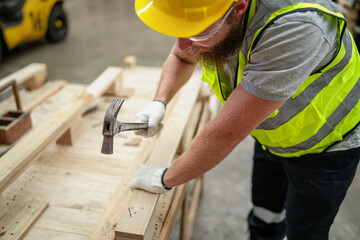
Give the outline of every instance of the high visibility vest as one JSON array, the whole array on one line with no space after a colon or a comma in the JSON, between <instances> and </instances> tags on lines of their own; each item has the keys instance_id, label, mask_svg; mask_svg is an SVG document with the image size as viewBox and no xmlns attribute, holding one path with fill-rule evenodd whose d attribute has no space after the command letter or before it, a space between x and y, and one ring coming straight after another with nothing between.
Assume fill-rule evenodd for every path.
<instances>
[{"instance_id":1,"label":"high visibility vest","mask_svg":"<svg viewBox=\"0 0 360 240\"><path fill-rule=\"evenodd\" d=\"M246 15L244 15L247 26L240 50L237 77L233 85L238 85L243 77L243 70L246 64L251 61L251 51L255 47L263 32L269 25L282 16L301 11L316 11L321 14L327 15L337 20L338 30L338 49L335 57L329 64L319 71L312 73L286 102L250 133L264 148L269 150L272 154L283 157L297 157L302 155L322 152L335 143L342 140L344 136L357 126L360 120L360 57L354 41L346 26L346 21L337 6L332 1L324 0L314 0L309 3L293 0L274 1L270 0L252 0ZM216 68L210 69L203 67L203 81L207 82L220 101L224 104L234 87L229 83L220 81Z\"/></svg>"}]
</instances>

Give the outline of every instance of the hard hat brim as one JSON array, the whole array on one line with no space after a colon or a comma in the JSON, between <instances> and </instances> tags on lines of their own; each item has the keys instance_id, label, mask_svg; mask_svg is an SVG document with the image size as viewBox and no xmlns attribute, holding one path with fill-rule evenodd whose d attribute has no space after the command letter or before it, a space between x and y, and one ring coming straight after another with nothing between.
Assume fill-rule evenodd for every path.
<instances>
[{"instance_id":1,"label":"hard hat brim","mask_svg":"<svg viewBox=\"0 0 360 240\"><path fill-rule=\"evenodd\" d=\"M138 16L146 25L154 30L166 35L173 36L171 37L185 38L197 35L203 31L224 15L234 1L229 1L228 4L225 4L219 9L214 13L209 16L204 20L194 21L189 21L183 18L173 16L158 9L157 7L153 6L152 1L146 0L135 0L135 10Z\"/></svg>"}]
</instances>

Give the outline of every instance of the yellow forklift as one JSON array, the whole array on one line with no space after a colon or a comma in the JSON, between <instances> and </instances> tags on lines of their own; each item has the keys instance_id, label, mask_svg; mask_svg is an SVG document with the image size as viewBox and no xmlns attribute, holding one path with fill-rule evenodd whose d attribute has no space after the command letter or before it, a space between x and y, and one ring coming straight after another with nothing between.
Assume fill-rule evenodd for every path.
<instances>
[{"instance_id":1,"label":"yellow forklift","mask_svg":"<svg viewBox=\"0 0 360 240\"><path fill-rule=\"evenodd\" d=\"M68 31L68 22L67 17L63 9L63 0L0 0L0 61L5 52L14 48L22 43L37 40L46 37L50 43L55 43L64 40Z\"/></svg>"}]
</instances>

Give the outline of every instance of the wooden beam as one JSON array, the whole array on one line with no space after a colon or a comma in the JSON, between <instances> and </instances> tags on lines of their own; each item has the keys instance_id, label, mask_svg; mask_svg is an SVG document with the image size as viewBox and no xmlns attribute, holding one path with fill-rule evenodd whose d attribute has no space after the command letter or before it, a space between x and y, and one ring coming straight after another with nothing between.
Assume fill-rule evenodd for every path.
<instances>
[{"instance_id":1,"label":"wooden beam","mask_svg":"<svg viewBox=\"0 0 360 240\"><path fill-rule=\"evenodd\" d=\"M190 240L191 238L192 231L195 220L196 214L203 188L204 182L204 175L202 175L195 179L195 180L193 192L193 196L188 211L186 219L183 223L184 225L185 223L184 229L183 227L184 231L181 239L184 240ZM188 203L183 203L186 204Z\"/></svg>"},{"instance_id":2,"label":"wooden beam","mask_svg":"<svg viewBox=\"0 0 360 240\"><path fill-rule=\"evenodd\" d=\"M178 187L174 198L171 203L170 208L163 223L161 232L158 238L159 240L163 240L170 239L170 236L175 223L177 214L180 212L180 206L182 206L182 210L180 232L180 239L190 239L186 236L191 236L192 227L194 222L196 210L198 205L201 191L197 191L198 187L194 187L193 196L192 198L193 200L191 204L190 210L188 213L188 195L190 194L189 187L189 183ZM191 116L187 124L186 129L182 138L180 149L181 149L180 153L178 148L178 153L180 154L185 151L190 145L196 133L200 131L204 126L208 120L209 112L208 105L208 98L204 97L203 93L201 93L201 96L198 100L195 105ZM203 180L204 176L203 175L196 179L195 180L195 186L203 185ZM159 214L157 211L157 215Z\"/></svg>"},{"instance_id":3,"label":"wooden beam","mask_svg":"<svg viewBox=\"0 0 360 240\"><path fill-rule=\"evenodd\" d=\"M30 112L39 105L58 92L67 85L67 81L63 80L58 80L52 81L47 82L39 88L29 91L23 89L19 92L22 103L22 110L26 112ZM11 96L1 101L0 106L0 115L8 111L16 109L14 98Z\"/></svg>"},{"instance_id":4,"label":"wooden beam","mask_svg":"<svg viewBox=\"0 0 360 240\"><path fill-rule=\"evenodd\" d=\"M18 85L23 84L25 88L29 90L38 88L39 87L45 83L47 79L47 71L46 64L36 63L31 63L23 68L1 79L0 80L0 88L8 83L13 80L17 80L16 81Z\"/></svg>"},{"instance_id":5,"label":"wooden beam","mask_svg":"<svg viewBox=\"0 0 360 240\"><path fill-rule=\"evenodd\" d=\"M146 163L156 165L165 166L172 162L189 118L200 91L201 81L197 78L193 77L183 88L179 94L181 94L172 112L169 120L163 128L161 132L158 140ZM116 240L130 239L150 239L154 236L155 228L155 224L154 220L155 216L154 210L160 195L150 193L140 190L133 190L129 206L136 214L131 215L130 217L128 209L121 209L122 214L115 230Z\"/></svg>"},{"instance_id":6,"label":"wooden beam","mask_svg":"<svg viewBox=\"0 0 360 240\"><path fill-rule=\"evenodd\" d=\"M55 80L57 81L53 81L45 83L42 87L38 89L33 90L31 91L37 94L32 94L34 98L29 99L25 102L23 102L23 110L28 112L33 110L36 107L45 101L63 88L67 85L67 81L61 80Z\"/></svg>"},{"instance_id":7,"label":"wooden beam","mask_svg":"<svg viewBox=\"0 0 360 240\"><path fill-rule=\"evenodd\" d=\"M203 191L204 181L204 174L195 179L194 187L192 191L193 195L192 196L192 200L189 207L187 205L187 199L184 203L183 211L186 211L185 213L183 212L184 217L182 220L182 224L184 224L182 227L181 240L190 240L197 210L201 196ZM197 128L196 134L198 134L206 125L210 118L210 110L209 99L205 99L203 103L201 115L198 123ZM187 210L188 208L188 213Z\"/></svg>"},{"instance_id":8,"label":"wooden beam","mask_svg":"<svg viewBox=\"0 0 360 240\"><path fill-rule=\"evenodd\" d=\"M0 223L2 227L0 230L0 238L12 240L22 239L31 228L36 222L49 205L46 201L33 200L26 204L20 212L14 219L10 219L6 216L0 220ZM7 210L10 211L10 209Z\"/></svg>"},{"instance_id":9,"label":"wooden beam","mask_svg":"<svg viewBox=\"0 0 360 240\"><path fill-rule=\"evenodd\" d=\"M180 240L184 240L186 231L187 224L188 212L189 206L188 202L189 198L189 183L187 183L187 191L182 202L181 216L180 223L180 231L179 238Z\"/></svg>"},{"instance_id":10,"label":"wooden beam","mask_svg":"<svg viewBox=\"0 0 360 240\"><path fill-rule=\"evenodd\" d=\"M191 115L186 127L186 130L185 130L181 140L181 145L180 143L179 147L177 151L177 154L182 154L188 147L191 143L193 139L196 132L198 123L199 121L202 108L202 102L197 101L193 109L192 115Z\"/></svg>"},{"instance_id":11,"label":"wooden beam","mask_svg":"<svg viewBox=\"0 0 360 240\"><path fill-rule=\"evenodd\" d=\"M89 86L71 99L68 103L63 106L48 119L44 121L41 125L34 129L33 129L26 135L1 158L0 167L0 192L2 193L6 187L12 183L30 164L34 160L52 143L62 135L66 129L70 127L72 121L76 116L81 115L95 98L105 93L106 91L117 78L121 77L121 69L113 67L109 67Z\"/></svg>"},{"instance_id":12,"label":"wooden beam","mask_svg":"<svg viewBox=\"0 0 360 240\"><path fill-rule=\"evenodd\" d=\"M182 206L182 204L186 198L188 194L188 183L176 187L176 191L173 199L172 199L170 207L168 211L165 219L163 223L162 229L159 235L159 240L166 240L170 239L171 234L177 219L177 215L178 215Z\"/></svg>"},{"instance_id":13,"label":"wooden beam","mask_svg":"<svg viewBox=\"0 0 360 240\"><path fill-rule=\"evenodd\" d=\"M91 95L93 99L97 98L105 94L108 94L115 95L119 94L121 86L122 86L123 74L121 69L116 67L108 67L93 83L86 88L86 93L90 94Z\"/></svg>"},{"instance_id":14,"label":"wooden beam","mask_svg":"<svg viewBox=\"0 0 360 240\"><path fill-rule=\"evenodd\" d=\"M194 186L192 191L192 199L189 207L187 196L185 198L183 204L181 222L180 240L190 240L192 231L198 205L203 191L204 179L204 175L201 175L194 180ZM194 131L193 130L194 135L198 134L206 125L210 118L210 113L209 98L204 98L202 101L203 105L202 106L201 113ZM192 140L187 140L185 144L188 148Z\"/></svg>"},{"instance_id":15,"label":"wooden beam","mask_svg":"<svg viewBox=\"0 0 360 240\"><path fill-rule=\"evenodd\" d=\"M2 195L0 195L0 219L2 219L6 214L6 208L4 199Z\"/></svg>"},{"instance_id":16,"label":"wooden beam","mask_svg":"<svg viewBox=\"0 0 360 240\"><path fill-rule=\"evenodd\" d=\"M120 184L115 191L102 214L102 215L95 226L90 236L90 240L113 240L115 237L115 233L114 231L118 221L122 213L118 210L126 208L131 196L131 191L128 187L123 184ZM141 143L138 153L135 157L134 161L138 164L144 163L150 154L154 144L157 140L157 136L145 139ZM130 179L135 170L134 165L125 178L126 179Z\"/></svg>"}]
</instances>

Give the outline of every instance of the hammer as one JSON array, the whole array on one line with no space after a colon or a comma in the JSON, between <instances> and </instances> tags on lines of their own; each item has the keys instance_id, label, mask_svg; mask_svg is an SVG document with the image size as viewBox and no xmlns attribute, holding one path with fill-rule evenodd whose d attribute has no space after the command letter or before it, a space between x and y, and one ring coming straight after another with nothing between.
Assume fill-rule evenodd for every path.
<instances>
[{"instance_id":1,"label":"hammer","mask_svg":"<svg viewBox=\"0 0 360 240\"><path fill-rule=\"evenodd\" d=\"M109 106L106 112L103 124L103 129L102 133L104 137L102 145L101 153L106 154L113 154L113 139L116 134L123 131L146 129L148 128L148 123L131 123L121 122L117 121L117 116L122 105L125 100L121 98L114 98L112 102Z\"/></svg>"}]
</instances>

